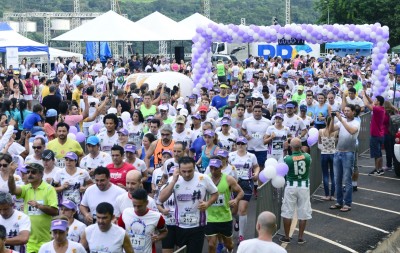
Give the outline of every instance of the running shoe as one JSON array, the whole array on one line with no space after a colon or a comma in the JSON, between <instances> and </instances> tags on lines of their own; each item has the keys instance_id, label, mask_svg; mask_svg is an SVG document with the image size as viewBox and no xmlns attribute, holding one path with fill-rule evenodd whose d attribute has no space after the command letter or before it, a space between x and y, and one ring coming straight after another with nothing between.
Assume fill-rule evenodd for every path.
<instances>
[{"instance_id":1,"label":"running shoe","mask_svg":"<svg viewBox=\"0 0 400 253\"><path fill-rule=\"evenodd\" d=\"M239 222L237 219L234 225L234 229L236 232L239 231Z\"/></svg>"},{"instance_id":2,"label":"running shoe","mask_svg":"<svg viewBox=\"0 0 400 253\"><path fill-rule=\"evenodd\" d=\"M380 170L378 170L378 175L384 175L384 170L382 169Z\"/></svg>"},{"instance_id":3,"label":"running shoe","mask_svg":"<svg viewBox=\"0 0 400 253\"><path fill-rule=\"evenodd\" d=\"M279 238L279 241L283 243L290 243L290 238L285 238L287 237L283 236Z\"/></svg>"},{"instance_id":4,"label":"running shoe","mask_svg":"<svg viewBox=\"0 0 400 253\"><path fill-rule=\"evenodd\" d=\"M219 242L217 246L217 253L222 253L222 251L224 247L223 243L221 243Z\"/></svg>"},{"instance_id":5,"label":"running shoe","mask_svg":"<svg viewBox=\"0 0 400 253\"><path fill-rule=\"evenodd\" d=\"M379 174L378 170L375 169L368 174L370 176L375 175L379 175Z\"/></svg>"}]
</instances>

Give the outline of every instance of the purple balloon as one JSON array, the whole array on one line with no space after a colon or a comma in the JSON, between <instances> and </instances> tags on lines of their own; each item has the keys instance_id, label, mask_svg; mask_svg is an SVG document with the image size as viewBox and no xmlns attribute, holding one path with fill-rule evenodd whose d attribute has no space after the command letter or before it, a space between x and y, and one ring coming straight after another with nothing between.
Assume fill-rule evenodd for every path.
<instances>
[{"instance_id":1,"label":"purple balloon","mask_svg":"<svg viewBox=\"0 0 400 253\"><path fill-rule=\"evenodd\" d=\"M76 138L76 142L77 141L80 143L84 142L86 138L85 134L83 132L79 132L75 134Z\"/></svg>"},{"instance_id":2,"label":"purple balloon","mask_svg":"<svg viewBox=\"0 0 400 253\"><path fill-rule=\"evenodd\" d=\"M278 163L276 166L277 175L280 176L284 176L288 173L289 169L288 165L285 163ZM262 174L261 172L260 174Z\"/></svg>"},{"instance_id":3,"label":"purple balloon","mask_svg":"<svg viewBox=\"0 0 400 253\"><path fill-rule=\"evenodd\" d=\"M78 132L77 128L74 126L70 126L69 131L69 133L72 133L76 135Z\"/></svg>"},{"instance_id":4,"label":"purple balloon","mask_svg":"<svg viewBox=\"0 0 400 253\"><path fill-rule=\"evenodd\" d=\"M316 138L312 138L310 135L307 139L307 142L310 147L314 145L316 142L317 144L318 139L318 135Z\"/></svg>"},{"instance_id":5,"label":"purple balloon","mask_svg":"<svg viewBox=\"0 0 400 253\"><path fill-rule=\"evenodd\" d=\"M268 181L269 179L265 177L264 173L261 171L258 176L260 181L260 182L264 183Z\"/></svg>"},{"instance_id":6,"label":"purple balloon","mask_svg":"<svg viewBox=\"0 0 400 253\"><path fill-rule=\"evenodd\" d=\"M93 125L93 130L96 135L100 130L101 128L102 127L100 123L97 123Z\"/></svg>"}]
</instances>

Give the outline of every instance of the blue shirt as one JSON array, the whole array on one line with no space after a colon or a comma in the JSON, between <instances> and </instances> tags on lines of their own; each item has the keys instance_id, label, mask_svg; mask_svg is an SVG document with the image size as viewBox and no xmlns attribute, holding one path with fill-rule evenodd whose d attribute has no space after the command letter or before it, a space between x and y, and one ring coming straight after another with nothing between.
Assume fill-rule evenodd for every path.
<instances>
[{"instance_id":1,"label":"blue shirt","mask_svg":"<svg viewBox=\"0 0 400 253\"><path fill-rule=\"evenodd\" d=\"M33 113L32 112L28 110L24 110L22 114L23 118L21 117L21 113L19 111L15 113L14 114L14 121L15 119L18 123L18 129L20 130L24 130L23 125L24 122L29 114Z\"/></svg>"},{"instance_id":2,"label":"blue shirt","mask_svg":"<svg viewBox=\"0 0 400 253\"><path fill-rule=\"evenodd\" d=\"M224 97L222 97L219 95L213 97L211 105L217 108L217 110L218 110L224 106L227 105L228 96Z\"/></svg>"},{"instance_id":3,"label":"blue shirt","mask_svg":"<svg viewBox=\"0 0 400 253\"><path fill-rule=\"evenodd\" d=\"M29 130L31 131L33 127L34 126L39 122L42 120L40 115L34 112L30 114L29 114L24 121L23 125L23 129L25 130Z\"/></svg>"},{"instance_id":4,"label":"blue shirt","mask_svg":"<svg viewBox=\"0 0 400 253\"><path fill-rule=\"evenodd\" d=\"M201 148L206 144L203 137L198 137L198 138L194 140L190 148L190 151L194 153L195 153L195 161L197 162L201 156L202 150Z\"/></svg>"}]
</instances>

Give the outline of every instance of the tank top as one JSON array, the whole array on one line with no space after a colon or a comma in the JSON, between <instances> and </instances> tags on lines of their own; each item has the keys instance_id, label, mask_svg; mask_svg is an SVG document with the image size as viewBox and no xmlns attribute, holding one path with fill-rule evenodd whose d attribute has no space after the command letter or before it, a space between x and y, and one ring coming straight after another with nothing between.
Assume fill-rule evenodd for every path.
<instances>
[{"instance_id":1,"label":"tank top","mask_svg":"<svg viewBox=\"0 0 400 253\"><path fill-rule=\"evenodd\" d=\"M320 121L319 122L318 117L321 115L326 118L328 115L328 108L327 104L324 104L322 108L317 105L314 107L315 123L316 124L325 124L325 121Z\"/></svg>"},{"instance_id":2,"label":"tank top","mask_svg":"<svg viewBox=\"0 0 400 253\"><path fill-rule=\"evenodd\" d=\"M321 136L321 143L322 145L321 154L334 154L336 151L335 142L336 144L336 137L329 137Z\"/></svg>"},{"instance_id":3,"label":"tank top","mask_svg":"<svg viewBox=\"0 0 400 253\"><path fill-rule=\"evenodd\" d=\"M220 63L216 65L217 69L217 76L223 76L227 75L225 73L225 65Z\"/></svg>"},{"instance_id":4,"label":"tank top","mask_svg":"<svg viewBox=\"0 0 400 253\"><path fill-rule=\"evenodd\" d=\"M162 140L157 140L157 144L155 149L154 152L154 164L155 168L160 168L162 165L162 152L165 150L173 150L174 143L173 139L171 142L168 146L164 146L162 143Z\"/></svg>"},{"instance_id":5,"label":"tank top","mask_svg":"<svg viewBox=\"0 0 400 253\"><path fill-rule=\"evenodd\" d=\"M232 219L231 208L230 210L229 202L231 195L231 194L227 180L227 175L223 173L222 174L221 179L217 186L218 190L218 197L217 201L210 206L207 210L207 222L224 222L231 221ZM208 175L211 177L211 174Z\"/></svg>"},{"instance_id":6,"label":"tank top","mask_svg":"<svg viewBox=\"0 0 400 253\"><path fill-rule=\"evenodd\" d=\"M206 146L204 146L204 148L202 150L201 157L202 161L202 165L203 173L206 168L207 168L209 164L210 158L208 157L207 156L205 152L206 148ZM210 152L210 156L212 156L214 153L217 146L218 145L214 145Z\"/></svg>"},{"instance_id":7,"label":"tank top","mask_svg":"<svg viewBox=\"0 0 400 253\"><path fill-rule=\"evenodd\" d=\"M150 109L147 109L143 103L140 108L140 110L142 113L144 118L145 118L150 115L155 115L156 113L156 106L154 105L151 106Z\"/></svg>"}]
</instances>

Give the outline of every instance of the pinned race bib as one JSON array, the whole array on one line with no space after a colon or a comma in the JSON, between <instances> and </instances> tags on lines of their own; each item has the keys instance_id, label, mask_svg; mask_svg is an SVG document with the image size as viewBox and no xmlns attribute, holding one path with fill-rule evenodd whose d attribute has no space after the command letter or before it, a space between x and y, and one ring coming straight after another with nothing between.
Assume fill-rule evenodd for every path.
<instances>
[{"instance_id":1,"label":"pinned race bib","mask_svg":"<svg viewBox=\"0 0 400 253\"><path fill-rule=\"evenodd\" d=\"M33 216L42 215L43 213L40 209L32 206L28 205L28 216ZM44 203L44 201L42 200L37 200L36 202L41 205L45 204Z\"/></svg>"},{"instance_id":2,"label":"pinned race bib","mask_svg":"<svg viewBox=\"0 0 400 253\"><path fill-rule=\"evenodd\" d=\"M212 206L217 207L226 205L225 204L225 195L226 194L223 193L219 194L218 198L212 205Z\"/></svg>"},{"instance_id":3,"label":"pinned race bib","mask_svg":"<svg viewBox=\"0 0 400 253\"><path fill-rule=\"evenodd\" d=\"M131 238L131 243L135 251L136 250L144 250L145 246L146 236L144 235L133 234Z\"/></svg>"},{"instance_id":4,"label":"pinned race bib","mask_svg":"<svg viewBox=\"0 0 400 253\"><path fill-rule=\"evenodd\" d=\"M183 214L182 213L179 219L179 222L184 225L191 226L197 225L199 219L197 213L187 212Z\"/></svg>"},{"instance_id":5,"label":"pinned race bib","mask_svg":"<svg viewBox=\"0 0 400 253\"><path fill-rule=\"evenodd\" d=\"M57 165L56 166L60 168L65 168L65 159L57 159L56 162Z\"/></svg>"}]
</instances>

